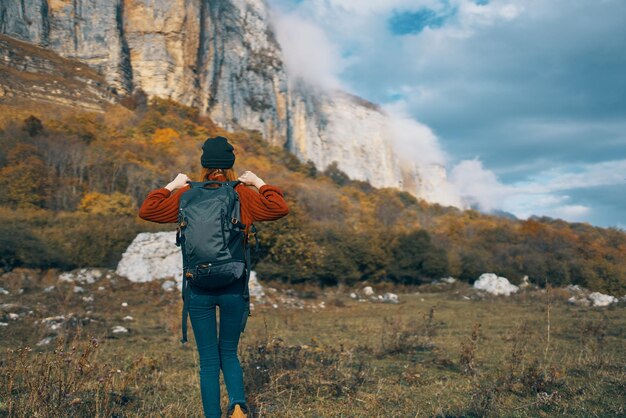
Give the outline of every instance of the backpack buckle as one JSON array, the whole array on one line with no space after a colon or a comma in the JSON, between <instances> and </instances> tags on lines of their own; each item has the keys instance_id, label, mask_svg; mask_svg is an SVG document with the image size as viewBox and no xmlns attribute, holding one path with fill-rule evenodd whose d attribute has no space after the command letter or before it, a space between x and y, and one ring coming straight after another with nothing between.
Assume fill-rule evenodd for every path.
<instances>
[{"instance_id":1,"label":"backpack buckle","mask_svg":"<svg viewBox=\"0 0 626 418\"><path fill-rule=\"evenodd\" d=\"M245 229L246 225L241 222L235 218L233 217L230 222L234 225L241 229Z\"/></svg>"}]
</instances>

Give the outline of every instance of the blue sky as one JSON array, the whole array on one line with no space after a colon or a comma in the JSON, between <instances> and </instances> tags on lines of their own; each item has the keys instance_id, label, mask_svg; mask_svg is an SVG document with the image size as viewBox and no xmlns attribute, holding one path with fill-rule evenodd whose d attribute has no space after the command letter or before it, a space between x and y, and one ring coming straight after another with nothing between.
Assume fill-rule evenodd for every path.
<instances>
[{"instance_id":1,"label":"blue sky","mask_svg":"<svg viewBox=\"0 0 626 418\"><path fill-rule=\"evenodd\" d=\"M269 0L276 13L276 25L290 71L307 80L330 88L342 88L412 118L431 132L440 150L435 152L448 169L450 180L465 198L485 210L502 209L523 218L534 214L626 229L626 0L307 0ZM416 144L402 144L414 148L416 155L421 153Z\"/></svg>"}]
</instances>

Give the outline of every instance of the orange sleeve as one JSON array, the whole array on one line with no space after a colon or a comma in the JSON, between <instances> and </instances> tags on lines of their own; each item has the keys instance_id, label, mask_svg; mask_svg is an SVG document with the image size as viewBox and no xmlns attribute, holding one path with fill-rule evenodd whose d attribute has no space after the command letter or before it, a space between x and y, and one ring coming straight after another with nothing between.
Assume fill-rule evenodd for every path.
<instances>
[{"instance_id":1,"label":"orange sleeve","mask_svg":"<svg viewBox=\"0 0 626 418\"><path fill-rule=\"evenodd\" d=\"M261 187L258 192L250 188L243 186L239 191L242 201L252 218L252 222L259 221L269 221L278 219L285 216L290 212L287 204L283 197L283 193L280 188L266 184Z\"/></svg>"},{"instance_id":2,"label":"orange sleeve","mask_svg":"<svg viewBox=\"0 0 626 418\"><path fill-rule=\"evenodd\" d=\"M189 189L189 186L187 186L172 192L165 188L156 189L150 192L142 204L139 210L139 217L145 220L160 223L174 223L178 221L178 216L179 202L181 194Z\"/></svg>"}]
</instances>

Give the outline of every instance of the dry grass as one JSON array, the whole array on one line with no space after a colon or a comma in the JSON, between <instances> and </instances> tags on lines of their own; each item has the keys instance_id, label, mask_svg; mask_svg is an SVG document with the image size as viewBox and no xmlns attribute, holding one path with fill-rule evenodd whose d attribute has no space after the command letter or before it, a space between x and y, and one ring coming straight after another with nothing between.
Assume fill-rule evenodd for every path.
<instances>
[{"instance_id":1,"label":"dry grass","mask_svg":"<svg viewBox=\"0 0 626 418\"><path fill-rule=\"evenodd\" d=\"M259 417L313 417L461 417L484 416L529 417L559 415L585 417L625 415L626 393L624 340L626 328L623 306L599 309L570 306L547 294L479 300L465 300L451 292L400 295L401 303L397 305L354 301L336 291L326 296L320 291L316 298L328 301L326 309L285 309L257 306L240 347L249 401ZM51 292L42 293L43 284L32 283L22 295L0 296L0 303L14 303L13 312L20 312L20 319L0 319L10 324L0 329L0 416L201 417L196 354L193 341L184 349L179 343L180 294L163 292L158 283L134 284L113 277L85 286L86 293L73 293L71 284L61 285ZM72 319L54 333L36 321L45 317L71 314ZM35 346L40 339L58 332L55 341L48 346ZM129 328L129 334L113 334L110 329L117 324ZM548 305L550 316L550 343L546 351ZM93 295L93 303L81 299ZM122 321L129 314L134 321Z\"/></svg>"}]
</instances>

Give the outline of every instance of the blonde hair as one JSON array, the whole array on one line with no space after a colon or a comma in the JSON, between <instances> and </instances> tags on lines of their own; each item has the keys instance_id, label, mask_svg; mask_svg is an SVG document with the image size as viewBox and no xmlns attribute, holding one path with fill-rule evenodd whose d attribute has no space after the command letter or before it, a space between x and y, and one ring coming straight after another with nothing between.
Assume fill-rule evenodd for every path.
<instances>
[{"instance_id":1,"label":"blonde hair","mask_svg":"<svg viewBox=\"0 0 626 418\"><path fill-rule=\"evenodd\" d=\"M220 174L226 177L227 181L237 181L238 177L234 169L235 168L209 168L203 167L202 169L200 181L205 181L213 179Z\"/></svg>"}]
</instances>

